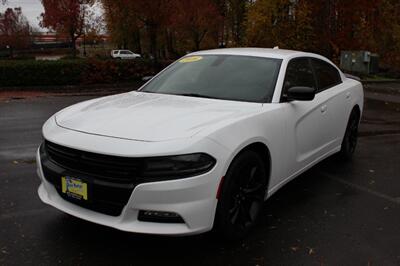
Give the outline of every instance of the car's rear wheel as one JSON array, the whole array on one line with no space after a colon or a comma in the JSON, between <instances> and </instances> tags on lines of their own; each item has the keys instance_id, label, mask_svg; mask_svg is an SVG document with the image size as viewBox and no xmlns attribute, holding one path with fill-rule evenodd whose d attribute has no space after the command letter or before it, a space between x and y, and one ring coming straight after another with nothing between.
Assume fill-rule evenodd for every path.
<instances>
[{"instance_id":1,"label":"car's rear wheel","mask_svg":"<svg viewBox=\"0 0 400 266\"><path fill-rule=\"evenodd\" d=\"M228 239L241 239L247 234L254 225L261 211L265 196L267 185L267 176L265 164L258 154L253 151L249 150L243 152L236 157L229 168L223 182L216 213L216 230Z\"/></svg>"},{"instance_id":2,"label":"car's rear wheel","mask_svg":"<svg viewBox=\"0 0 400 266\"><path fill-rule=\"evenodd\" d=\"M356 109L353 109L350 116L344 137L342 142L341 149L339 153L340 158L344 160L350 160L352 157L355 151L357 145L358 139L358 134L359 118L360 120L359 114Z\"/></svg>"}]
</instances>

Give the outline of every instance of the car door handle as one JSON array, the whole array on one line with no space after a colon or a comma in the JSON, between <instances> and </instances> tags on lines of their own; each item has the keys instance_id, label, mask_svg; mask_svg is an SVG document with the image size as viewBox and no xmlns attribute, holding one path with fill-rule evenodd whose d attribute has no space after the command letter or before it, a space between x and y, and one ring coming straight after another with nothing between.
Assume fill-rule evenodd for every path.
<instances>
[{"instance_id":1,"label":"car door handle","mask_svg":"<svg viewBox=\"0 0 400 266\"><path fill-rule=\"evenodd\" d=\"M326 113L327 109L327 105L323 105L322 107L321 105L321 113Z\"/></svg>"},{"instance_id":2,"label":"car door handle","mask_svg":"<svg viewBox=\"0 0 400 266\"><path fill-rule=\"evenodd\" d=\"M351 94L352 93L348 92L346 94L346 99L350 99L351 98Z\"/></svg>"}]
</instances>

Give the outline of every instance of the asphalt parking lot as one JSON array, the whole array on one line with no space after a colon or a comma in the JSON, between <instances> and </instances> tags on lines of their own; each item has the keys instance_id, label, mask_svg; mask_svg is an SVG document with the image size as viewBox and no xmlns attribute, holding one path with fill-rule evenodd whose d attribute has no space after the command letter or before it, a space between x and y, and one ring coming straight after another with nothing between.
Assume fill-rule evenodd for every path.
<instances>
[{"instance_id":1,"label":"asphalt parking lot","mask_svg":"<svg viewBox=\"0 0 400 266\"><path fill-rule=\"evenodd\" d=\"M54 265L58 264L73 265L163 265L167 264L182 265L400 265L400 103L368 99L362 123L358 148L352 162L344 164L333 158L327 159L286 186L267 202L258 226L248 238L242 242L228 243L220 240L213 234L188 237L161 237L126 233L73 218L41 203L36 192L39 182L34 161L35 151L41 140L41 126L47 118L60 109L73 103L88 99L94 96L66 96L62 97L44 97L0 102L0 265Z\"/></svg>"}]
</instances>

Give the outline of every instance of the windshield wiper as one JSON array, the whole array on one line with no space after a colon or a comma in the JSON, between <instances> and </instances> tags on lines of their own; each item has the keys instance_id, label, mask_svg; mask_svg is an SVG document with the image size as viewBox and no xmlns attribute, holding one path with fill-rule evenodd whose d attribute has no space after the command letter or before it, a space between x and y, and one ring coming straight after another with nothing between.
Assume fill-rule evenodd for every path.
<instances>
[{"instance_id":1,"label":"windshield wiper","mask_svg":"<svg viewBox=\"0 0 400 266\"><path fill-rule=\"evenodd\" d=\"M194 97L205 98L214 99L218 99L218 98L205 95L194 93L183 93L181 94L175 94L173 95L185 96Z\"/></svg>"}]
</instances>

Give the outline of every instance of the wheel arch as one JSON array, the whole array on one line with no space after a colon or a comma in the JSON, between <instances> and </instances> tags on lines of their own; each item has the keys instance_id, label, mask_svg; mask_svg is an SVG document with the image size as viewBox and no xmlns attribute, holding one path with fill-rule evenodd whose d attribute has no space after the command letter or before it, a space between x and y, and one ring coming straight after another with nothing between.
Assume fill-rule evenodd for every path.
<instances>
[{"instance_id":1,"label":"wheel arch","mask_svg":"<svg viewBox=\"0 0 400 266\"><path fill-rule=\"evenodd\" d=\"M272 172L272 159L271 152L268 146L265 142L258 140L254 140L251 142L247 143L239 148L238 148L227 165L225 172L225 176L228 171L234 160L244 152L250 150L255 152L260 155L260 156L263 160L265 163L265 169L267 174L266 179L267 177L267 189L269 188Z\"/></svg>"}]
</instances>

